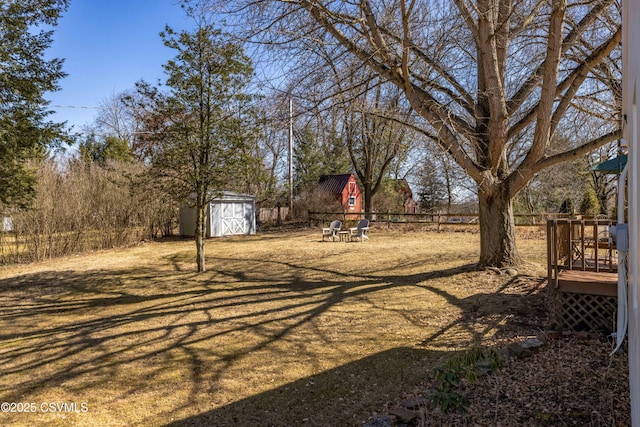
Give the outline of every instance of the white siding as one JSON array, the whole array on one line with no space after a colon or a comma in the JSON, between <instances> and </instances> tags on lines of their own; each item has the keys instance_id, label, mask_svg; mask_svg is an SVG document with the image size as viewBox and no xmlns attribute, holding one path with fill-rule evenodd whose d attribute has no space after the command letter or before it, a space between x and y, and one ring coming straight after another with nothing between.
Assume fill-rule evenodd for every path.
<instances>
[{"instance_id":1,"label":"white siding","mask_svg":"<svg viewBox=\"0 0 640 427\"><path fill-rule=\"evenodd\" d=\"M640 82L640 24L640 0L624 0L623 6L623 113L627 119L624 128L624 137L627 142L629 150L628 162L629 166L628 188L629 216L629 272L627 310L628 316L629 362L629 375L632 425L636 427L640 426L640 141L639 137L640 133L640 116L638 110L638 86Z\"/></svg>"}]
</instances>

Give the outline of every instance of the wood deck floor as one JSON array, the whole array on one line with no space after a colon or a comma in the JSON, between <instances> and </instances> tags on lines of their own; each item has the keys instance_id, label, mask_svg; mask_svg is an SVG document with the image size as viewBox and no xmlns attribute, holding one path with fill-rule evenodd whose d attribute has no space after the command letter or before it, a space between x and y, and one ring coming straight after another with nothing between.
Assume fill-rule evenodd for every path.
<instances>
[{"instance_id":1,"label":"wood deck floor","mask_svg":"<svg viewBox=\"0 0 640 427\"><path fill-rule=\"evenodd\" d=\"M618 275L614 272L601 272L574 270L564 270L558 272L557 283L557 291L564 292L608 296L617 296L617 291Z\"/></svg>"}]
</instances>

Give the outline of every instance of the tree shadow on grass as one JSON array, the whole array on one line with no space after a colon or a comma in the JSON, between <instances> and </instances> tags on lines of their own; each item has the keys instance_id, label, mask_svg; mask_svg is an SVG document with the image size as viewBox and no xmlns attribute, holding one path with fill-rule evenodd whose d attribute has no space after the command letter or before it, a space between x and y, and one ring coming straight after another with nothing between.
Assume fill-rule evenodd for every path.
<instances>
[{"instance_id":1,"label":"tree shadow on grass","mask_svg":"<svg viewBox=\"0 0 640 427\"><path fill-rule=\"evenodd\" d=\"M437 362L450 353L403 347L399 347L377 353L340 366L234 402L216 409L166 424L173 427L186 426L291 426L295 425L338 426L360 425L375 411L398 398L404 392L411 390L420 379L426 379L428 374L427 367Z\"/></svg>"},{"instance_id":2,"label":"tree shadow on grass","mask_svg":"<svg viewBox=\"0 0 640 427\"><path fill-rule=\"evenodd\" d=\"M212 264L225 264L225 269L212 269L206 276L174 270L161 273L145 268L113 270L42 272L0 280L0 343L0 364L3 368L0 397L6 401L16 401L56 388L97 399L104 408L117 407L121 400L153 390L152 399L163 399L163 384L176 393L176 402L161 407L139 423L165 424L167 419L182 419L178 424L226 424L289 425L306 420L311 423L340 425L363 421L367 414L403 389L407 389L449 349L435 350L438 339L456 327L476 336L479 323L484 330L502 330L511 319L513 307L529 306L538 293L512 295L502 292L515 283L515 278L493 293L477 293L461 299L437 285L438 280L470 273L472 266L465 265L413 275L349 274L337 269L316 268L290 262L245 259L235 268L230 259L217 259ZM337 368L326 370L325 356L339 357L340 340L358 340L347 323L354 319L341 318L331 329L318 322L318 318L331 319L332 310L349 299L367 298L378 292L415 286L445 300L456 310L449 320L421 342L425 349L400 347L360 358L355 354ZM264 365L266 382L278 382L290 366L303 360L316 375L291 380L284 385L243 398L212 404L223 385L241 369L252 369ZM257 383L241 385L235 393L250 394L245 388L270 389L254 378ZM421 326L423 321L397 309L408 325ZM368 316L384 315L372 303ZM392 332L383 328L374 332L382 335ZM196 408L213 406L218 409L200 411ZM472 341L458 343L461 349ZM100 396L106 386L111 391Z\"/></svg>"}]
</instances>

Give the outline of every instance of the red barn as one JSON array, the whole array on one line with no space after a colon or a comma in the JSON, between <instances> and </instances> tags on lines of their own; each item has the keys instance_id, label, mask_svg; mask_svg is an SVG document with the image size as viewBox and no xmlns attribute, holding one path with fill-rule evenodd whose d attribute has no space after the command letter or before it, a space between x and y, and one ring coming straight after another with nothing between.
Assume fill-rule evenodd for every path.
<instances>
[{"instance_id":1,"label":"red barn","mask_svg":"<svg viewBox=\"0 0 640 427\"><path fill-rule=\"evenodd\" d=\"M345 212L362 212L362 193L359 187L356 179L353 174L340 174L338 175L325 175L321 176L319 183L320 188L334 195L342 206Z\"/></svg>"}]
</instances>

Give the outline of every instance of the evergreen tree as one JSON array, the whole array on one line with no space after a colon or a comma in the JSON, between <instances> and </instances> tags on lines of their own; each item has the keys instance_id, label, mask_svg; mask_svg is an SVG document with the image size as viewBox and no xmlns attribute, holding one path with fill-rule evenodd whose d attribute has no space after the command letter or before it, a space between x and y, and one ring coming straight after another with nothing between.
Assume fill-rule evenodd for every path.
<instances>
[{"instance_id":1,"label":"evergreen tree","mask_svg":"<svg viewBox=\"0 0 640 427\"><path fill-rule=\"evenodd\" d=\"M419 176L419 190L418 192L420 209L429 213L435 213L445 205L447 200L447 187L442 171L438 170L433 162L425 158L425 165Z\"/></svg>"},{"instance_id":2,"label":"evergreen tree","mask_svg":"<svg viewBox=\"0 0 640 427\"><path fill-rule=\"evenodd\" d=\"M296 133L296 138L294 148L294 192L299 195L303 190L308 189L318 184L320 176L324 174L330 174L333 172L323 169L323 161L324 157L318 140L318 136L309 126L305 126L302 130Z\"/></svg>"},{"instance_id":3,"label":"evergreen tree","mask_svg":"<svg viewBox=\"0 0 640 427\"><path fill-rule=\"evenodd\" d=\"M47 109L48 101L44 99L45 92L59 90L58 81L66 75L62 71L63 59L45 59L45 52L51 46L53 31L40 29L40 26L55 27L61 13L67 9L68 0L14 0L0 3L0 204L20 206L26 206L34 195L35 174L26 166L29 159L43 158L48 147L67 139L62 124L54 123L47 118L52 112Z\"/></svg>"},{"instance_id":4,"label":"evergreen tree","mask_svg":"<svg viewBox=\"0 0 640 427\"><path fill-rule=\"evenodd\" d=\"M86 162L94 162L101 166L105 166L109 161L124 162L126 163L134 161L134 157L131 149L126 141L115 136L106 136L104 139L98 140L95 134L91 134L84 141L80 143L79 149L81 158Z\"/></svg>"},{"instance_id":5,"label":"evergreen tree","mask_svg":"<svg viewBox=\"0 0 640 427\"><path fill-rule=\"evenodd\" d=\"M597 215L601 213L601 209L599 201L595 191L593 188L590 187L585 190L582 199L580 203L580 214L584 215L593 216Z\"/></svg>"},{"instance_id":6,"label":"evergreen tree","mask_svg":"<svg viewBox=\"0 0 640 427\"><path fill-rule=\"evenodd\" d=\"M310 190L317 185L321 176L349 173L351 166L346 147L334 129L323 132L317 132L308 124L295 133L294 156L294 190L297 195L306 190Z\"/></svg>"},{"instance_id":7,"label":"evergreen tree","mask_svg":"<svg viewBox=\"0 0 640 427\"><path fill-rule=\"evenodd\" d=\"M246 168L247 162L260 161L248 157L247 143L252 137L250 97L245 91L253 72L249 58L245 55L241 46L225 37L222 32L202 20L195 8L187 7L187 11L199 24L192 32L184 31L177 33L168 27L161 35L166 46L174 50L177 55L164 66L167 77L166 85L169 89L169 93L161 93L159 89L143 82L138 84L139 95L138 99L129 98L129 102L145 102L148 113L145 118L146 156L150 161L154 182L160 183L178 199L183 200L195 196L194 204L197 212L195 236L197 252L197 272L205 272L206 206L211 199L219 195L235 178L239 171Z\"/></svg>"}]
</instances>

